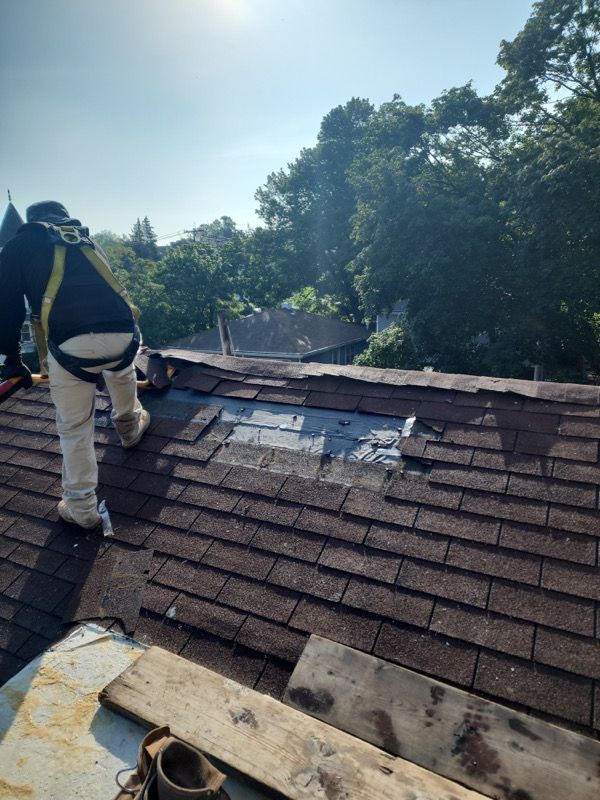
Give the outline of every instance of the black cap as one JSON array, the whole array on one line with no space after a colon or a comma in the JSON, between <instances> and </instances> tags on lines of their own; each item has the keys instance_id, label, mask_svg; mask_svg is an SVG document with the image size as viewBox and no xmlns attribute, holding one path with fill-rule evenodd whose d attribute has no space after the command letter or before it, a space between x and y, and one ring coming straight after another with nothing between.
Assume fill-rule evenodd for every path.
<instances>
[{"instance_id":1,"label":"black cap","mask_svg":"<svg viewBox=\"0 0 600 800\"><path fill-rule=\"evenodd\" d=\"M26 218L28 223L37 222L45 222L57 225L71 224L81 226L81 221L70 218L67 210L64 205L56 201L42 201L29 206L26 211Z\"/></svg>"}]
</instances>

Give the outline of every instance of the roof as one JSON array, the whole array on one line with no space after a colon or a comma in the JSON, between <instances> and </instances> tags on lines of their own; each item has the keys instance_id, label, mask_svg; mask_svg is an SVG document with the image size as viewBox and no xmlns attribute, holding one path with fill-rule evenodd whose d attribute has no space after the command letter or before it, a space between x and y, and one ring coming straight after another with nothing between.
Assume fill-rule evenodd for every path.
<instances>
[{"instance_id":1,"label":"roof","mask_svg":"<svg viewBox=\"0 0 600 800\"><path fill-rule=\"evenodd\" d=\"M0 224L0 248L2 248L16 233L19 227L23 225L23 221L12 202L9 202L1 223Z\"/></svg>"},{"instance_id":2,"label":"roof","mask_svg":"<svg viewBox=\"0 0 600 800\"><path fill-rule=\"evenodd\" d=\"M369 331L363 326L302 311L282 309L275 309L267 311L260 311L238 320L232 320L228 322L235 353L247 355L256 355L261 354L273 357L293 357L304 356L344 345L366 340ZM176 341L172 346L178 348L211 353L222 353L222 348L218 328L213 328Z\"/></svg>"},{"instance_id":3,"label":"roof","mask_svg":"<svg viewBox=\"0 0 600 800\"><path fill-rule=\"evenodd\" d=\"M194 355L180 351L139 360L158 383L172 386L144 400L153 412L153 428L134 452L122 451L108 423L108 398L99 396L96 436L101 486L98 497L107 499L116 533L113 540L75 533L57 519L61 461L48 392L38 388L12 397L0 408L0 661L4 679L60 633L62 615L77 582L90 570L89 559L109 548L153 548L154 554L135 636L141 641L160 645L257 689L279 697L310 633L316 633L498 701L589 733L600 730L600 647L597 624L600 584L598 562L600 405L598 387ZM235 438L236 424L218 413L225 400L236 400L240 420L255 403L270 403L301 419L304 408L337 409L341 426L355 409L391 419L416 417L422 427L400 441L403 460L395 465L342 458Z\"/></svg>"}]
</instances>

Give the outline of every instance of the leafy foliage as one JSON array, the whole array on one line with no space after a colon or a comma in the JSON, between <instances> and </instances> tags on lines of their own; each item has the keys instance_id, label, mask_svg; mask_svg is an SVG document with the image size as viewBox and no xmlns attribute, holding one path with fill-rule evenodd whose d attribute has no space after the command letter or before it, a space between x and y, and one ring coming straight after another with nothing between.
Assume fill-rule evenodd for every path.
<instances>
[{"instance_id":1,"label":"leafy foliage","mask_svg":"<svg viewBox=\"0 0 600 800\"><path fill-rule=\"evenodd\" d=\"M501 42L498 60L506 75L491 96L480 97L471 84L451 88L427 105L408 105L398 95L376 109L365 99L353 98L324 116L315 146L303 149L295 161L270 176L256 194L263 226L242 232L228 216L197 227L192 239L174 243L158 258L154 233L147 218L137 222L126 240L104 232L103 246L121 269L143 314L142 323L148 340L157 345L214 324L217 310L223 307L232 316L278 305L286 298L299 308L355 321L370 320L402 299L407 310L400 324L373 337L358 363L391 366L531 377L533 364L544 364L547 376L579 380L586 369L600 370L600 148L600 7L597 0L538 0L524 28L512 42Z\"/></svg>"}]
</instances>

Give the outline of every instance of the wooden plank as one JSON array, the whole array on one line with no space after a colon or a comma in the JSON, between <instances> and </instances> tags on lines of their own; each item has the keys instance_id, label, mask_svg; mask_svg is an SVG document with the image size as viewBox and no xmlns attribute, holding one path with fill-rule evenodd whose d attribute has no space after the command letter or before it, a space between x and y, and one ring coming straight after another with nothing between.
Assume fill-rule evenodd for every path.
<instances>
[{"instance_id":1,"label":"wooden plank","mask_svg":"<svg viewBox=\"0 0 600 800\"><path fill-rule=\"evenodd\" d=\"M156 647L152 647L100 693L100 703L147 725L154 726L169 724L173 733L259 782L293 800L461 800L483 800L482 796L402 759L390 755L347 734L180 657Z\"/></svg>"},{"instance_id":2,"label":"wooden plank","mask_svg":"<svg viewBox=\"0 0 600 800\"><path fill-rule=\"evenodd\" d=\"M575 800L597 800L600 795L600 742L482 699L411 671L320 637L312 635L288 684L284 702L375 745L494 798L505 800L547 800L551 798Z\"/></svg>"}]
</instances>

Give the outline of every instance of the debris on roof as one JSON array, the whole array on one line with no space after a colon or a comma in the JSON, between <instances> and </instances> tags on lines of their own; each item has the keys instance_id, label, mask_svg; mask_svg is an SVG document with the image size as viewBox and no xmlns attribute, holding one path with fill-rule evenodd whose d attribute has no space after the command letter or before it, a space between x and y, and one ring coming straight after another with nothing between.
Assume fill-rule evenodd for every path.
<instances>
[{"instance_id":1,"label":"debris on roof","mask_svg":"<svg viewBox=\"0 0 600 800\"><path fill-rule=\"evenodd\" d=\"M587 732L600 731L600 653L595 629L600 586L598 559L600 406L597 387L264 361L170 351L144 358L149 375L164 388L153 397L153 427L134 452L123 451L112 428L96 426L101 488L98 495L109 507L115 535L102 545L155 550L135 634L137 640L158 644L258 690L280 696L310 633L315 633L493 699ZM0 665L6 679L58 634L65 608L80 577L97 555L89 536L73 534L56 516L61 462L48 392L38 388L9 399L0 409L0 632ZM261 408L266 403L274 426L279 412L286 426L293 415L331 410L343 437L342 420L374 416L391 431L413 418L411 434L398 443L402 458L393 464L329 456L240 435L235 409ZM108 399L99 397L99 416L106 416ZM201 424L190 413L206 415Z\"/></svg>"}]
</instances>

